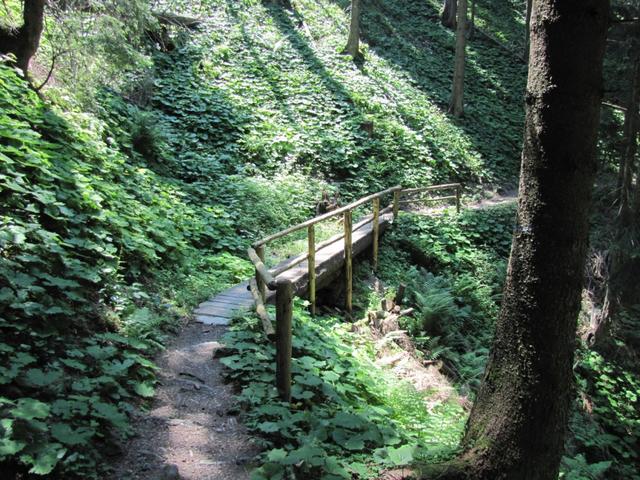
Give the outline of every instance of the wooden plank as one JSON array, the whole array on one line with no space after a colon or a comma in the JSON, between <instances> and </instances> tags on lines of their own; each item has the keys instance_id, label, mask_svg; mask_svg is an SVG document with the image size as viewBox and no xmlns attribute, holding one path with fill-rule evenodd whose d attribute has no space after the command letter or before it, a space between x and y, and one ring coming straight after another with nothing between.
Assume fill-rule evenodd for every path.
<instances>
[{"instance_id":1,"label":"wooden plank","mask_svg":"<svg viewBox=\"0 0 640 480\"><path fill-rule=\"evenodd\" d=\"M251 293L254 299L256 308L255 310L261 320L264 332L268 339L272 339L275 335L275 331L268 313L265 307L255 279L251 279L249 284Z\"/></svg>"},{"instance_id":2,"label":"wooden plank","mask_svg":"<svg viewBox=\"0 0 640 480\"><path fill-rule=\"evenodd\" d=\"M313 224L308 227L308 277L309 279L308 294L311 310L311 315L315 317L316 309L316 282L315 259L316 248L315 241L315 228Z\"/></svg>"},{"instance_id":3,"label":"wooden plank","mask_svg":"<svg viewBox=\"0 0 640 480\"><path fill-rule=\"evenodd\" d=\"M246 307L234 305L234 306L223 304L220 304L212 306L208 306L195 309L193 313L201 315L219 316L228 318L232 318L237 312L246 311L250 308L247 305Z\"/></svg>"},{"instance_id":4,"label":"wooden plank","mask_svg":"<svg viewBox=\"0 0 640 480\"><path fill-rule=\"evenodd\" d=\"M352 211L344 211L344 248L345 270L345 308L349 314L352 312Z\"/></svg>"},{"instance_id":5,"label":"wooden plank","mask_svg":"<svg viewBox=\"0 0 640 480\"><path fill-rule=\"evenodd\" d=\"M249 295L242 297L217 296L208 301L200 303L198 307L203 307L221 304L226 305L252 306L254 302L251 296Z\"/></svg>"},{"instance_id":6,"label":"wooden plank","mask_svg":"<svg viewBox=\"0 0 640 480\"><path fill-rule=\"evenodd\" d=\"M253 244L254 247L262 245L297 231L303 229L332 217L342 214L370 201L374 198L378 198L402 189L400 185L369 195L338 209L316 217L296 225L264 238L258 241Z\"/></svg>"},{"instance_id":7,"label":"wooden plank","mask_svg":"<svg viewBox=\"0 0 640 480\"><path fill-rule=\"evenodd\" d=\"M287 402L291 402L291 368L292 346L292 308L293 290L292 283L287 280L277 282L276 291L276 385L281 399Z\"/></svg>"},{"instance_id":8,"label":"wooden plank","mask_svg":"<svg viewBox=\"0 0 640 480\"><path fill-rule=\"evenodd\" d=\"M270 289L275 289L276 285L275 280L264 264L262 259L260 258L258 254L253 248L249 247L247 251L249 256L251 260L254 264L256 271L257 281L261 281L265 283ZM265 290L265 297L266 295L266 288Z\"/></svg>"},{"instance_id":9,"label":"wooden plank","mask_svg":"<svg viewBox=\"0 0 640 480\"><path fill-rule=\"evenodd\" d=\"M230 324L231 320L230 318L213 316L203 315L196 315L195 319L199 322L208 325L221 326Z\"/></svg>"},{"instance_id":10,"label":"wooden plank","mask_svg":"<svg viewBox=\"0 0 640 480\"><path fill-rule=\"evenodd\" d=\"M460 213L461 207L461 185L458 185L456 188L456 207L457 213Z\"/></svg>"},{"instance_id":11,"label":"wooden plank","mask_svg":"<svg viewBox=\"0 0 640 480\"><path fill-rule=\"evenodd\" d=\"M373 237L372 241L373 245L373 249L372 253L373 257L372 263L374 272L377 272L378 262L379 233L379 221L380 199L376 197L373 201L373 217L372 221L373 225Z\"/></svg>"}]
</instances>

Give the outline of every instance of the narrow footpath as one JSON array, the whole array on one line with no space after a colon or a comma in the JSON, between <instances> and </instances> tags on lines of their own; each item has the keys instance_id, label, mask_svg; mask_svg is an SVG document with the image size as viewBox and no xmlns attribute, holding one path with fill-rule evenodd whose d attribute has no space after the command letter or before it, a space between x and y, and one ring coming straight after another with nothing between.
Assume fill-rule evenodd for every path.
<instances>
[{"instance_id":1,"label":"narrow footpath","mask_svg":"<svg viewBox=\"0 0 640 480\"><path fill-rule=\"evenodd\" d=\"M113 480L244 480L249 478L250 466L246 464L259 452L237 418L239 410L233 395L233 387L223 382L222 372L223 366L213 353L222 346L221 341L231 317L237 309L248 309L252 304L250 294L243 285L238 285L201 304L190 321L157 360L159 366L157 391L149 412L137 412L132 422L135 435L124 447L123 455L115 459Z\"/></svg>"}]
</instances>

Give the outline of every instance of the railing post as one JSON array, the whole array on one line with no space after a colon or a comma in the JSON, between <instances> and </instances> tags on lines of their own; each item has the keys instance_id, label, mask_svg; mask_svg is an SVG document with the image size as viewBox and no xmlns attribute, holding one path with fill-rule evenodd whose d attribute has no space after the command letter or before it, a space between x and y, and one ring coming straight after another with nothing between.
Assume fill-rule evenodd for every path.
<instances>
[{"instance_id":1,"label":"railing post","mask_svg":"<svg viewBox=\"0 0 640 480\"><path fill-rule=\"evenodd\" d=\"M315 260L315 232L314 225L310 225L308 228L308 290L311 309L311 314L315 317L316 309L316 283Z\"/></svg>"},{"instance_id":2,"label":"railing post","mask_svg":"<svg viewBox=\"0 0 640 480\"><path fill-rule=\"evenodd\" d=\"M292 309L293 289L291 281L287 280L281 280L277 282L276 295L276 385L281 399L287 402L291 402L291 369L292 347Z\"/></svg>"},{"instance_id":3,"label":"railing post","mask_svg":"<svg viewBox=\"0 0 640 480\"><path fill-rule=\"evenodd\" d=\"M457 185L456 186L456 207L457 213L460 213L461 205L461 185L459 184Z\"/></svg>"},{"instance_id":4,"label":"railing post","mask_svg":"<svg viewBox=\"0 0 640 480\"><path fill-rule=\"evenodd\" d=\"M393 193L393 220L395 221L397 218L399 211L399 206L401 190L395 190Z\"/></svg>"},{"instance_id":5,"label":"railing post","mask_svg":"<svg viewBox=\"0 0 640 480\"><path fill-rule=\"evenodd\" d=\"M263 302L267 301L266 300L266 284L262 280L256 269L255 279L256 277L257 286ZM256 253L260 260L264 263L265 255L265 249L264 245L260 245L255 248Z\"/></svg>"},{"instance_id":6,"label":"railing post","mask_svg":"<svg viewBox=\"0 0 640 480\"><path fill-rule=\"evenodd\" d=\"M345 307L349 315L352 311L352 212L348 210L344 212L344 238L345 272Z\"/></svg>"},{"instance_id":7,"label":"railing post","mask_svg":"<svg viewBox=\"0 0 640 480\"><path fill-rule=\"evenodd\" d=\"M373 198L373 217L372 221L373 223L373 253L372 251L373 259L373 269L375 273L377 270L378 264L379 232L379 222L380 202L380 198Z\"/></svg>"}]
</instances>

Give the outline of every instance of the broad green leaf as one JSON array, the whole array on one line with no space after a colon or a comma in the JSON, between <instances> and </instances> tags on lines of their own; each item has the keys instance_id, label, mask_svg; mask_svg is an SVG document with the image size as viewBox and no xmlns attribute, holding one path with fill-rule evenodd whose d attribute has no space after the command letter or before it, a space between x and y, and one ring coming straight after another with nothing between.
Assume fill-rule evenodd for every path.
<instances>
[{"instance_id":1,"label":"broad green leaf","mask_svg":"<svg viewBox=\"0 0 640 480\"><path fill-rule=\"evenodd\" d=\"M152 382L139 382L135 384L134 391L139 395L146 398L153 397L155 390Z\"/></svg>"},{"instance_id":2,"label":"broad green leaf","mask_svg":"<svg viewBox=\"0 0 640 480\"><path fill-rule=\"evenodd\" d=\"M388 458L391 463L396 466L402 466L410 464L413 460L416 447L412 445L405 445L398 448L394 448L390 447L387 448Z\"/></svg>"},{"instance_id":3,"label":"broad green leaf","mask_svg":"<svg viewBox=\"0 0 640 480\"><path fill-rule=\"evenodd\" d=\"M19 418L24 420L41 419L48 417L49 413L49 405L33 398L23 398L18 401L16 407L9 412L16 418Z\"/></svg>"},{"instance_id":4,"label":"broad green leaf","mask_svg":"<svg viewBox=\"0 0 640 480\"><path fill-rule=\"evenodd\" d=\"M45 444L37 450L35 457L28 455L23 455L20 457L23 462L32 465L32 466L29 472L38 475L46 475L52 472L59 461L63 458L67 451L61 444L55 443L48 443L50 444Z\"/></svg>"},{"instance_id":5,"label":"broad green leaf","mask_svg":"<svg viewBox=\"0 0 640 480\"><path fill-rule=\"evenodd\" d=\"M95 430L89 428L83 427L74 430L69 424L63 423L56 423L51 426L51 433L54 438L63 444L73 446L85 443L95 434Z\"/></svg>"}]
</instances>

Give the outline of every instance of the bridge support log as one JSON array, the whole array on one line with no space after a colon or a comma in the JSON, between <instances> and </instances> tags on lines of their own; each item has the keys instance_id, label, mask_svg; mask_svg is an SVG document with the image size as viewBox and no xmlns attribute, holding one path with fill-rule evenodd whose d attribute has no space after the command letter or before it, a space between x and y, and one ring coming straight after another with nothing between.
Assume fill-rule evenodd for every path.
<instances>
[{"instance_id":1,"label":"bridge support log","mask_svg":"<svg viewBox=\"0 0 640 480\"><path fill-rule=\"evenodd\" d=\"M379 234L380 227L379 223L380 203L380 198L374 198L373 201L373 217L372 221L373 227L373 235L372 244L373 242L372 260L373 268L374 272L377 272L378 264Z\"/></svg>"},{"instance_id":2,"label":"bridge support log","mask_svg":"<svg viewBox=\"0 0 640 480\"><path fill-rule=\"evenodd\" d=\"M344 248L345 270L345 308L349 315L352 311L352 212L347 210L344 214Z\"/></svg>"},{"instance_id":3,"label":"bridge support log","mask_svg":"<svg viewBox=\"0 0 640 480\"><path fill-rule=\"evenodd\" d=\"M291 370L292 348L292 311L293 289L291 281L287 280L278 280L276 290L276 385L281 399L287 402L291 402Z\"/></svg>"},{"instance_id":4,"label":"bridge support log","mask_svg":"<svg viewBox=\"0 0 640 480\"><path fill-rule=\"evenodd\" d=\"M315 232L314 225L310 225L308 228L308 277L309 281L308 290L308 295L310 303L310 308L312 316L315 316L316 312L316 284L315 255L316 251L315 238Z\"/></svg>"}]
</instances>

